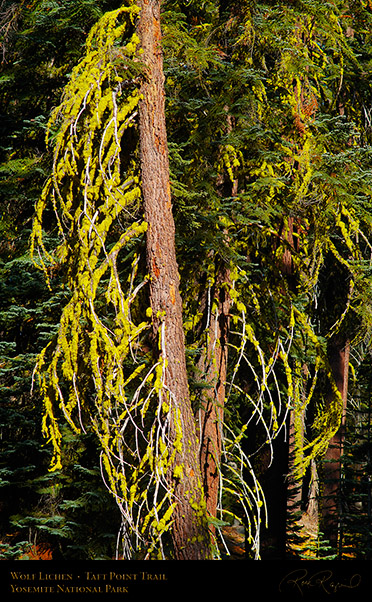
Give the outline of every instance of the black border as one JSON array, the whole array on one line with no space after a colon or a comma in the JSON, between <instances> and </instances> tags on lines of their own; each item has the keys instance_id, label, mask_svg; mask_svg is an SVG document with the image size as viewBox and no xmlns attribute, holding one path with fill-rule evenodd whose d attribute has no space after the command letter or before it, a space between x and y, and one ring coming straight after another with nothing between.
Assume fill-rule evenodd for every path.
<instances>
[{"instance_id":1,"label":"black border","mask_svg":"<svg viewBox=\"0 0 372 602\"><path fill-rule=\"evenodd\" d=\"M199 602L204 599L229 602L254 599L261 601L270 596L271 600L301 601L344 600L354 601L364 596L370 596L372 583L372 566L366 561L231 561L89 561L68 562L52 561L0 561L0 592L7 602L29 601L44 602L92 600L130 602L140 602L148 598L158 600L174 600L182 596L185 601Z\"/></svg>"}]
</instances>

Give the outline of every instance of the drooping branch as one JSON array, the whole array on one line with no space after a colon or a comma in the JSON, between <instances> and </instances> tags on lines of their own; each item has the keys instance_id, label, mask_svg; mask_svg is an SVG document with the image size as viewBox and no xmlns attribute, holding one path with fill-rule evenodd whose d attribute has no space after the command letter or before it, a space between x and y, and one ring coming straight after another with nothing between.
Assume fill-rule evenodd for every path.
<instances>
[{"instance_id":1,"label":"drooping branch","mask_svg":"<svg viewBox=\"0 0 372 602\"><path fill-rule=\"evenodd\" d=\"M159 12L156 3L144 3L139 23L144 49L142 58L138 51L139 39L134 31L140 7L133 1L129 6L105 14L88 37L86 55L75 68L60 105L53 114L48 132L59 125L55 140L53 171L37 205L33 231L32 250L36 261L48 276L48 263L57 262L65 271L71 298L63 311L57 336L40 355L35 371L44 399L43 431L54 447L53 469L60 468L63 456L59 408L75 433L92 429L99 443L102 476L119 507L123 518L122 535L124 557L167 558L209 558L209 541L197 454L195 427L188 396L181 311L167 170L167 150L161 124L164 97L154 83L162 83ZM123 263L121 251L147 230L151 307L142 316L142 323L133 319L132 310L139 292L149 281L148 277L138 274L138 256ZM141 92L141 161L142 191L139 181L139 170L132 157L122 162L129 128L137 125L138 106ZM48 207L54 209L61 240L58 250L49 254L44 244L43 220ZM150 356L142 348L142 336L150 327L151 310L153 317L153 332L158 346ZM138 58L151 72L139 91ZM146 221L133 221L132 211L136 214L143 195ZM174 552L163 544L173 524Z\"/></svg>"}]
</instances>

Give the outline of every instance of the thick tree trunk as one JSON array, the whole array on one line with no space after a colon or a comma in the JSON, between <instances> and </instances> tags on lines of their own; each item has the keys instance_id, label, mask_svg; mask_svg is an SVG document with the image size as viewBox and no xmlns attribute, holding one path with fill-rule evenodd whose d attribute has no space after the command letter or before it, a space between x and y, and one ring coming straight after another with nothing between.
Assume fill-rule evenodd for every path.
<instances>
[{"instance_id":1,"label":"thick tree trunk","mask_svg":"<svg viewBox=\"0 0 372 602\"><path fill-rule=\"evenodd\" d=\"M140 106L140 147L143 195L145 218L148 224L147 241L147 262L150 279L150 296L156 345L161 335L160 353L166 361L165 388L169 397L170 413L170 442L176 443L177 433L182 432L181 446L177 444L176 459L168 474L168 486L173 489L177 505L174 512L173 535L174 552L176 559L207 559L210 555L210 543L198 456L199 445L196 434L196 426L189 397L182 317L182 303L179 290L179 277L175 247L175 228L172 212L169 175L167 138L164 107L165 103L159 0L140 0L141 10L138 29L143 51L140 59L146 66ZM178 466L177 478L173 477Z\"/></svg>"}]
</instances>

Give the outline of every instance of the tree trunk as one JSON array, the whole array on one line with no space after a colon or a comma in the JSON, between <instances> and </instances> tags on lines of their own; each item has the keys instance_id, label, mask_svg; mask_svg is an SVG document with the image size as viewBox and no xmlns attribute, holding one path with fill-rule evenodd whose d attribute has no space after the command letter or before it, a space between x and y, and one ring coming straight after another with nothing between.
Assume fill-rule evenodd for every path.
<instances>
[{"instance_id":1,"label":"tree trunk","mask_svg":"<svg viewBox=\"0 0 372 602\"><path fill-rule=\"evenodd\" d=\"M208 331L208 337L206 349L199 361L198 367L204 379L210 388L204 390L198 415L199 436L201 441L200 454L200 459L203 487L206 499L208 515L216 517L217 512L219 488L219 480L225 395L228 357L227 341L229 325L229 315L231 299L224 285L229 282L229 270L224 267L219 270L216 278L215 289L217 297L217 312L211 313Z\"/></svg>"},{"instance_id":2,"label":"tree trunk","mask_svg":"<svg viewBox=\"0 0 372 602\"><path fill-rule=\"evenodd\" d=\"M323 530L326 536L335 547L337 545L338 535L338 526L340 510L339 506L340 502L341 464L343 451L346 411L348 387L349 350L349 342L339 337L334 337L329 346L328 355L334 379L338 389L342 396L343 402L343 413L340 428L330 441L327 451L324 457L323 474L322 510ZM331 399L334 394L330 391L329 395Z\"/></svg>"},{"instance_id":3,"label":"tree trunk","mask_svg":"<svg viewBox=\"0 0 372 602\"><path fill-rule=\"evenodd\" d=\"M189 396L182 316L182 304L179 288L179 277L175 247L175 230L171 202L165 110L165 101L160 19L160 0L140 0L141 9L138 30L143 51L140 59L146 66L140 106L140 150L142 177L142 187L145 217L148 224L147 239L147 264L150 277L150 301L153 319L153 330L156 343L155 350L159 353L157 345L161 333L160 352L166 361L165 376L165 389L168 395L170 408L170 442L174 445L181 427L182 437L181 446L177 444L175 461L168 473L168 486L173 489L177 503L173 516L174 520L172 534L175 559L205 559L210 557L210 543L198 456L199 445L196 434L196 427Z\"/></svg>"},{"instance_id":4,"label":"tree trunk","mask_svg":"<svg viewBox=\"0 0 372 602\"><path fill-rule=\"evenodd\" d=\"M228 359L228 349L227 345L229 328L229 315L231 304L231 298L227 287L230 282L230 269L222 262L221 266L216 266L216 277L214 287L214 298L217 303L217 311L210 314L206 348L198 364L198 368L209 387L203 393L197 421L201 443L200 452L200 459L203 487L206 499L208 514L212 517L216 517L217 511L220 480L220 466L222 447L222 435ZM225 172L217 177L217 190L221 197L237 196L238 190L238 180L231 181ZM231 132L233 128L233 120L226 105L225 109L227 116L227 132ZM215 532L212 526L210 531Z\"/></svg>"},{"instance_id":5,"label":"tree trunk","mask_svg":"<svg viewBox=\"0 0 372 602\"><path fill-rule=\"evenodd\" d=\"M294 537L298 530L298 522L300 518L302 498L303 479L298 473L297 462L301 462L305 431L305 416L306 406L304 400L308 370L306 364L300 368L296 366L297 377L302 383L296 397L292 402L295 406L289 411L288 424L288 440L284 444L288 446L287 457L287 473L285 494L286 498L285 530L284 528L286 541L281 543L282 550L290 552L294 541ZM293 217L289 216L278 231L281 239L287 243L281 261L280 270L287 285L282 289L285 295L287 286L292 293L296 287L296 279L293 262L292 253L298 250L298 240L295 236L297 227Z\"/></svg>"},{"instance_id":6,"label":"tree trunk","mask_svg":"<svg viewBox=\"0 0 372 602\"><path fill-rule=\"evenodd\" d=\"M302 448L303 448L305 436L305 415L306 407L302 402L302 395L297 402L295 408L290 410L289 417L288 455L287 497L288 522L290 523L293 518L301 509L303 479L297 475L298 467L296 462L303 458ZM304 375L304 381L307 379Z\"/></svg>"}]
</instances>

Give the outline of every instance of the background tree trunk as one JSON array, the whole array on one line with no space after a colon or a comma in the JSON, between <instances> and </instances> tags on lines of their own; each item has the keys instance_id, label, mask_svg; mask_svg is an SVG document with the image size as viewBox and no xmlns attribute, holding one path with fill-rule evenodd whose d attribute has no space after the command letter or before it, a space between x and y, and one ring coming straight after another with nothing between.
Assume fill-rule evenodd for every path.
<instances>
[{"instance_id":1,"label":"background tree trunk","mask_svg":"<svg viewBox=\"0 0 372 602\"><path fill-rule=\"evenodd\" d=\"M343 452L348 386L348 380L349 358L350 349L349 342L344 340L343 337L335 337L330 341L328 352L329 360L334 378L338 389L342 396L343 402L343 413L340 428L330 441L327 451L325 454L322 468L323 478L322 507L322 529L326 536L335 547L337 544L339 527L340 501L341 469L341 464ZM329 395L330 397L334 394L330 391Z\"/></svg>"},{"instance_id":2,"label":"background tree trunk","mask_svg":"<svg viewBox=\"0 0 372 602\"><path fill-rule=\"evenodd\" d=\"M182 428L182 450L178 445L175 462L168 472L168 486L174 490L176 506L172 533L175 559L207 559L210 555L209 536L198 455L199 445L196 434L196 427L189 396L182 316L182 304L179 288L179 277L175 247L175 230L171 202L166 125L164 108L165 102L159 0L140 0L141 10L138 30L143 51L141 61L147 66L141 91L143 96L140 105L140 147L143 195L145 218L148 224L147 239L147 262L150 279L150 302L152 310L155 352L159 353L158 342L161 331L161 352L166 363L165 387L168 392L170 405L170 431L171 443L176 441L177 429ZM174 473L176 466L180 467L177 474L182 476L175 478Z\"/></svg>"},{"instance_id":3,"label":"background tree trunk","mask_svg":"<svg viewBox=\"0 0 372 602\"><path fill-rule=\"evenodd\" d=\"M218 306L217 311L211 313L208 331L208 337L206 349L199 361L198 367L204 379L210 388L204 390L197 419L201 444L200 449L200 461L203 485L209 515L215 517L217 513L219 486L219 471L221 455L222 437L228 354L227 343L229 324L229 315L231 300L228 292L224 286L230 279L229 269L222 267L217 274L215 286Z\"/></svg>"},{"instance_id":4,"label":"background tree trunk","mask_svg":"<svg viewBox=\"0 0 372 602\"><path fill-rule=\"evenodd\" d=\"M198 366L203 378L210 387L204 390L197 420L201 442L200 451L200 462L203 485L209 515L215 518L217 513L222 445L224 411L228 358L228 352L229 316L231 304L231 299L228 286L231 281L229 268L222 259L221 265L216 266L216 276L214 286L214 298L217 304L217 310L210 313L207 343L206 348L199 361ZM237 196L238 190L238 180L231 181L225 172L218 176L216 184L220 198ZM231 132L233 128L233 120L226 105L225 110L227 114L227 132ZM214 533L214 527L210 528Z\"/></svg>"}]
</instances>

